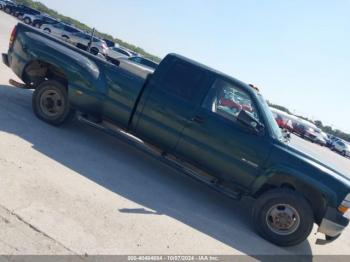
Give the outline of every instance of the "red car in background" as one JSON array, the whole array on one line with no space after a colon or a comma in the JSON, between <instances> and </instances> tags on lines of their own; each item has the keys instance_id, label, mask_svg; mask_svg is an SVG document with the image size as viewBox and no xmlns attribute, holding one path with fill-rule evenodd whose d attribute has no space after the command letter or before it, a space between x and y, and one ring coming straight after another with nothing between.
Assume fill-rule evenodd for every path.
<instances>
[{"instance_id":1,"label":"red car in background","mask_svg":"<svg viewBox=\"0 0 350 262\"><path fill-rule=\"evenodd\" d=\"M237 103L230 99L228 99L224 97L222 97L219 102L220 105L223 106L240 111L243 109L241 105Z\"/></svg>"},{"instance_id":2,"label":"red car in background","mask_svg":"<svg viewBox=\"0 0 350 262\"><path fill-rule=\"evenodd\" d=\"M285 129L289 131L289 132L293 132L294 127L293 124L292 120L287 118L287 117L283 115L275 110L271 109L273 110L271 110L273 114L278 125L281 129Z\"/></svg>"}]
</instances>

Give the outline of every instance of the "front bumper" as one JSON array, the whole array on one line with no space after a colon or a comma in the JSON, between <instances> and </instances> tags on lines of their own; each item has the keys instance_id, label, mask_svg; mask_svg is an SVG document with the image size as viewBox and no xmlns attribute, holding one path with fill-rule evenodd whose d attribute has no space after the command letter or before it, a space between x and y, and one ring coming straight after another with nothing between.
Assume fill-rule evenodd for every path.
<instances>
[{"instance_id":1,"label":"front bumper","mask_svg":"<svg viewBox=\"0 0 350 262\"><path fill-rule=\"evenodd\" d=\"M328 241L332 241L339 237L343 230L348 226L349 222L349 220L342 215L337 209L329 207L322 221L318 230L318 232L325 234Z\"/></svg>"},{"instance_id":2,"label":"front bumper","mask_svg":"<svg viewBox=\"0 0 350 262\"><path fill-rule=\"evenodd\" d=\"M2 60L3 62L6 66L10 67L8 57L8 55L4 53L2 55Z\"/></svg>"}]
</instances>

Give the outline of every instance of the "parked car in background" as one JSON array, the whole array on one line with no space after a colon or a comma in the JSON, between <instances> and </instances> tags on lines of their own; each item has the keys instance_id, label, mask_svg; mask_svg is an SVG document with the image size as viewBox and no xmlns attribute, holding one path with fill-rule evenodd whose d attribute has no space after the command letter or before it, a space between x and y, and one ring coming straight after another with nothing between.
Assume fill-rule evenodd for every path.
<instances>
[{"instance_id":1,"label":"parked car in background","mask_svg":"<svg viewBox=\"0 0 350 262\"><path fill-rule=\"evenodd\" d=\"M32 25L33 22L37 17L38 16L42 14L38 11L29 11L27 12L26 12L20 15L22 16L21 20L25 23L29 25Z\"/></svg>"},{"instance_id":2,"label":"parked car in background","mask_svg":"<svg viewBox=\"0 0 350 262\"><path fill-rule=\"evenodd\" d=\"M4 10L6 3L6 1L2 0L0 0L0 9L3 10Z\"/></svg>"},{"instance_id":3,"label":"parked car in background","mask_svg":"<svg viewBox=\"0 0 350 262\"><path fill-rule=\"evenodd\" d=\"M333 149L334 145L337 141L340 141L341 139L335 136L331 135L330 135L327 145L330 149Z\"/></svg>"},{"instance_id":4,"label":"parked car in background","mask_svg":"<svg viewBox=\"0 0 350 262\"><path fill-rule=\"evenodd\" d=\"M296 121L297 117L292 115L285 112L272 107L270 107L270 109L274 116L278 124L281 129L285 129L289 131L289 132L293 132L294 125L292 124Z\"/></svg>"},{"instance_id":5,"label":"parked car in background","mask_svg":"<svg viewBox=\"0 0 350 262\"><path fill-rule=\"evenodd\" d=\"M61 23L47 24L43 24L41 27L41 29L45 32L54 36L62 39L68 42L73 34L76 33L81 32L81 31L71 26L60 22Z\"/></svg>"},{"instance_id":6,"label":"parked car in background","mask_svg":"<svg viewBox=\"0 0 350 262\"><path fill-rule=\"evenodd\" d=\"M335 142L332 148L335 151L341 154L346 157L350 157L350 145L346 142L342 140L339 140Z\"/></svg>"},{"instance_id":7,"label":"parked car in background","mask_svg":"<svg viewBox=\"0 0 350 262\"><path fill-rule=\"evenodd\" d=\"M105 56L107 55L108 48L106 42L96 37L94 37L91 39L91 35L88 34L83 32L77 32L69 35L69 40L67 41L79 48L87 51L91 40L93 41L92 42L90 48L91 53L97 54L99 53Z\"/></svg>"},{"instance_id":8,"label":"parked car in background","mask_svg":"<svg viewBox=\"0 0 350 262\"><path fill-rule=\"evenodd\" d=\"M318 144L322 146L326 146L327 145L327 141L323 134L321 133L323 132L316 132L316 137L315 137L313 142Z\"/></svg>"},{"instance_id":9,"label":"parked car in background","mask_svg":"<svg viewBox=\"0 0 350 262\"><path fill-rule=\"evenodd\" d=\"M14 2L10 1L5 1L5 5L3 9L6 13L10 14L14 14L13 13L17 5Z\"/></svg>"},{"instance_id":10,"label":"parked car in background","mask_svg":"<svg viewBox=\"0 0 350 262\"><path fill-rule=\"evenodd\" d=\"M36 16L34 15L39 15L41 14L40 11L34 9L26 6L24 5L18 5L12 9L12 14L19 19L22 20L24 15L26 14ZM28 24L29 24L32 22L30 21Z\"/></svg>"},{"instance_id":11,"label":"parked car in background","mask_svg":"<svg viewBox=\"0 0 350 262\"><path fill-rule=\"evenodd\" d=\"M317 130L319 130L319 128L314 124L313 123L300 118L298 118L298 120L293 123L293 132L301 137L309 140L313 142L317 135L316 129Z\"/></svg>"},{"instance_id":12,"label":"parked car in background","mask_svg":"<svg viewBox=\"0 0 350 262\"><path fill-rule=\"evenodd\" d=\"M41 14L43 15L38 15L34 17L32 21L32 25L37 28L42 28L40 27L44 24L56 24L61 22L49 16L45 15ZM25 20L25 17L24 18Z\"/></svg>"},{"instance_id":13,"label":"parked car in background","mask_svg":"<svg viewBox=\"0 0 350 262\"><path fill-rule=\"evenodd\" d=\"M137 75L142 78L146 78L149 74L152 74L155 70L155 69L145 65L137 63L131 60L131 58L123 57L119 58L118 58L114 64L115 64L121 68L122 68L133 73L133 74Z\"/></svg>"},{"instance_id":14,"label":"parked car in background","mask_svg":"<svg viewBox=\"0 0 350 262\"><path fill-rule=\"evenodd\" d=\"M111 47L115 47L117 45L112 41L107 39L103 39L106 43L109 48Z\"/></svg>"},{"instance_id":15,"label":"parked car in background","mask_svg":"<svg viewBox=\"0 0 350 262\"><path fill-rule=\"evenodd\" d=\"M276 121L278 125L281 129L287 129L290 133L293 129L293 125L291 120L286 120L288 119L283 118L283 116L278 113L277 113L273 111L272 112Z\"/></svg>"},{"instance_id":16,"label":"parked car in background","mask_svg":"<svg viewBox=\"0 0 350 262\"><path fill-rule=\"evenodd\" d=\"M114 60L118 60L120 58L126 58L134 56L132 54L132 53L125 49L121 47L117 46L113 47L112 47L107 50L107 59L113 62L117 62Z\"/></svg>"},{"instance_id":17,"label":"parked car in background","mask_svg":"<svg viewBox=\"0 0 350 262\"><path fill-rule=\"evenodd\" d=\"M154 61L147 59L143 57L138 56L127 58L131 61L137 64L139 64L150 68L151 69L156 69L158 67L158 63L155 63Z\"/></svg>"}]
</instances>

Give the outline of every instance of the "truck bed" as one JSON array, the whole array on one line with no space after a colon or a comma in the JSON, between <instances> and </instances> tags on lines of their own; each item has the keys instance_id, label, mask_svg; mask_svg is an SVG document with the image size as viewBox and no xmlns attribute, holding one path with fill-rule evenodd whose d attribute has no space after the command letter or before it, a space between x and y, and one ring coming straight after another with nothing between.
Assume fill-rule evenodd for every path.
<instances>
[{"instance_id":1,"label":"truck bed","mask_svg":"<svg viewBox=\"0 0 350 262\"><path fill-rule=\"evenodd\" d=\"M16 31L16 40L14 44L12 52L9 52L9 63L12 69L24 82L28 82L28 77L30 80L30 71L45 66L49 65L57 70L68 83L69 98L73 106L81 108L94 115L102 115L118 123L121 127L126 128L129 122L137 100L141 92L145 82L145 77L134 74L122 68L117 67L109 62L51 36L39 30L21 23L18 23ZM38 64L38 66L33 68L32 64Z\"/></svg>"}]
</instances>

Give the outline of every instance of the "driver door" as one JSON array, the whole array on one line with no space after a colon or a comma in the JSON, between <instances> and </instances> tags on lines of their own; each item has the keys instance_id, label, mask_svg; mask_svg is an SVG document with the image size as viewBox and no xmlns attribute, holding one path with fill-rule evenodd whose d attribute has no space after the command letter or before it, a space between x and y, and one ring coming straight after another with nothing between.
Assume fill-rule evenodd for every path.
<instances>
[{"instance_id":1,"label":"driver door","mask_svg":"<svg viewBox=\"0 0 350 262\"><path fill-rule=\"evenodd\" d=\"M246 188L250 185L261 171L265 159L267 158L269 150L269 145L265 136L253 132L250 128L239 123L237 118L241 110L244 110L259 121L259 114L254 104L254 101L247 92L240 88L238 84L222 78L217 78L209 90L206 98L202 104L197 110L195 115L190 123L185 126L182 136L175 150L177 157L183 157L187 161L193 164L212 175L239 186Z\"/></svg>"}]
</instances>

